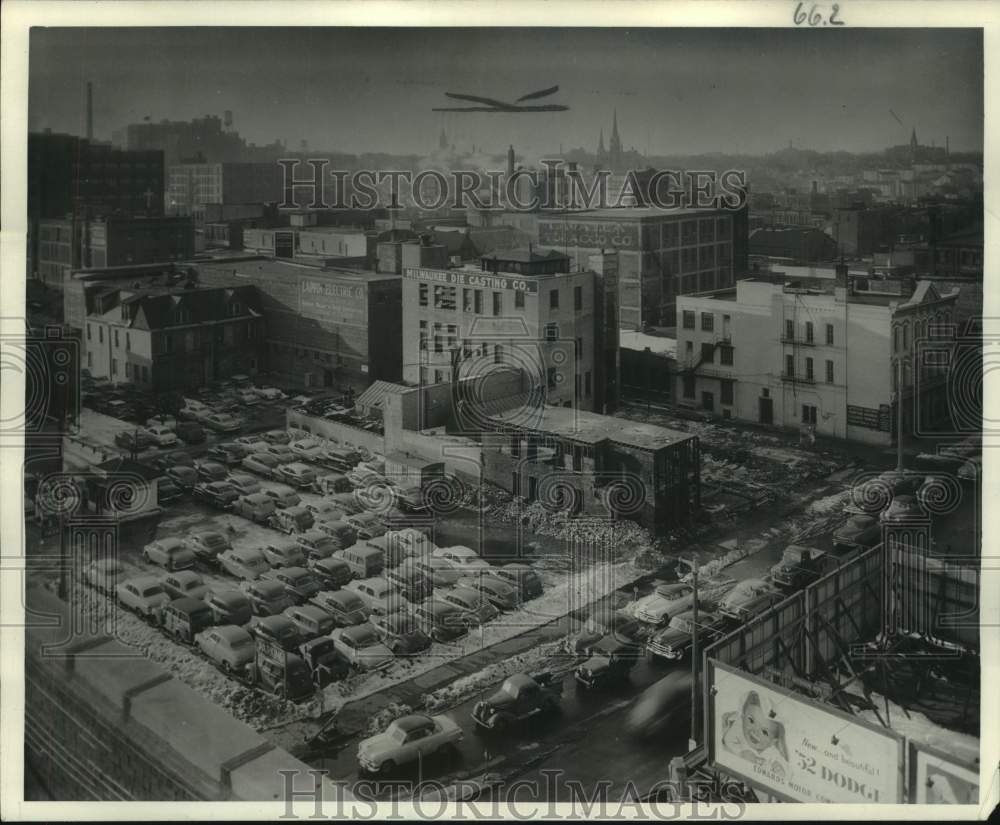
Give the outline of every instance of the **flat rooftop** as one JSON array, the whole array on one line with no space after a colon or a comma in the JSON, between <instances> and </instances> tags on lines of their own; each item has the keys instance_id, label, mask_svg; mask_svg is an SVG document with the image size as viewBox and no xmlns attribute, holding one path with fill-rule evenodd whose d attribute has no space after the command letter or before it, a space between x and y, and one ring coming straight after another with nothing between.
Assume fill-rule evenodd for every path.
<instances>
[{"instance_id":1,"label":"flat rooftop","mask_svg":"<svg viewBox=\"0 0 1000 825\"><path fill-rule=\"evenodd\" d=\"M508 425L520 424L522 429L551 435L587 444L596 444L607 441L649 450L655 450L694 438L692 434L645 423L562 407L546 406L533 414L527 413L520 407L492 416L496 422Z\"/></svg>"},{"instance_id":2,"label":"flat rooftop","mask_svg":"<svg viewBox=\"0 0 1000 825\"><path fill-rule=\"evenodd\" d=\"M237 278L251 279L263 277L288 278L296 278L303 276L321 279L325 276L341 279L346 278L363 282L399 279L400 275L334 266L323 266L318 262L279 260L267 257L262 257L247 260L200 263L199 269L220 274L228 274Z\"/></svg>"},{"instance_id":3,"label":"flat rooftop","mask_svg":"<svg viewBox=\"0 0 1000 825\"><path fill-rule=\"evenodd\" d=\"M559 212L555 212L539 215L539 220L587 220L610 221L652 221L680 217L706 217L710 215L717 215L731 212L731 210L719 208L697 208L693 207L669 209L665 209L654 207L621 207Z\"/></svg>"}]
</instances>

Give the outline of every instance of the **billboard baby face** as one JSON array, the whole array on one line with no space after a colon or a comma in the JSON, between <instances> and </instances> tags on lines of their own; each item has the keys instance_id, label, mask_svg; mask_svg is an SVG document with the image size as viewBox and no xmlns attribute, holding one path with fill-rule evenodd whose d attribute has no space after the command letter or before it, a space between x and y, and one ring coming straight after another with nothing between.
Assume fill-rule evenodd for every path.
<instances>
[{"instance_id":1,"label":"billboard baby face","mask_svg":"<svg viewBox=\"0 0 1000 825\"><path fill-rule=\"evenodd\" d=\"M784 725L773 715L774 709L770 700L762 700L757 691L749 691L741 698L739 711L732 711L723 715L724 733L722 743L726 749L761 766L768 761L780 757L781 762L787 763L788 757Z\"/></svg>"}]
</instances>

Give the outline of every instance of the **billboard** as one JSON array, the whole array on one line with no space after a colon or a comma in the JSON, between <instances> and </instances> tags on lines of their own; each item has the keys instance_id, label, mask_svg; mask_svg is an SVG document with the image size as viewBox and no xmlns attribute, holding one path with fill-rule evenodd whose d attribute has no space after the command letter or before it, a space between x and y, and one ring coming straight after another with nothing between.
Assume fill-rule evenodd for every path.
<instances>
[{"instance_id":1,"label":"billboard","mask_svg":"<svg viewBox=\"0 0 1000 825\"><path fill-rule=\"evenodd\" d=\"M633 250L639 249L639 225L636 221L600 222L572 222L561 221L539 221L539 245L551 247L565 247L606 248Z\"/></svg>"},{"instance_id":2,"label":"billboard","mask_svg":"<svg viewBox=\"0 0 1000 825\"><path fill-rule=\"evenodd\" d=\"M353 281L349 283L309 278L300 279L299 313L304 317L318 320L327 324L363 326L367 325L366 286Z\"/></svg>"},{"instance_id":3,"label":"billboard","mask_svg":"<svg viewBox=\"0 0 1000 825\"><path fill-rule=\"evenodd\" d=\"M782 688L712 659L709 663L709 759L715 768L785 801L835 803L902 803L904 794L904 739L899 734Z\"/></svg>"},{"instance_id":4,"label":"billboard","mask_svg":"<svg viewBox=\"0 0 1000 825\"><path fill-rule=\"evenodd\" d=\"M910 802L920 804L979 804L979 770L975 761L965 761L926 745L909 741Z\"/></svg>"}]
</instances>

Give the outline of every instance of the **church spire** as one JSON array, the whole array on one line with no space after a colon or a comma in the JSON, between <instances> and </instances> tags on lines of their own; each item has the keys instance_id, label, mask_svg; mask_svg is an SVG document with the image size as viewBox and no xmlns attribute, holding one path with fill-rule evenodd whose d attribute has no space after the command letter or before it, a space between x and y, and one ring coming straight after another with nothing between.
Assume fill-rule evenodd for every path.
<instances>
[{"instance_id":1,"label":"church spire","mask_svg":"<svg viewBox=\"0 0 1000 825\"><path fill-rule=\"evenodd\" d=\"M911 131L910 147L915 149L919 144L916 136L915 127Z\"/></svg>"},{"instance_id":2,"label":"church spire","mask_svg":"<svg viewBox=\"0 0 1000 825\"><path fill-rule=\"evenodd\" d=\"M613 125L609 145L609 162L612 169L617 170L620 166L622 162L622 145L618 130L616 107L613 114Z\"/></svg>"}]
</instances>

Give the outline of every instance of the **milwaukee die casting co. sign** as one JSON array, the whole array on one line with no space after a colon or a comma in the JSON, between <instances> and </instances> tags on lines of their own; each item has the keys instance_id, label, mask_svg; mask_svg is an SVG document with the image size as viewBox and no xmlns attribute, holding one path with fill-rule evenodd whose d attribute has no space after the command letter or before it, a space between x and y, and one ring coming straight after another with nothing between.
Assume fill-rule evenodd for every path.
<instances>
[{"instance_id":1,"label":"milwaukee die casting co. sign","mask_svg":"<svg viewBox=\"0 0 1000 825\"><path fill-rule=\"evenodd\" d=\"M903 803L904 738L891 730L875 726L842 711L794 693L710 659L710 709L709 756L716 768L786 801L837 803Z\"/></svg>"}]
</instances>

